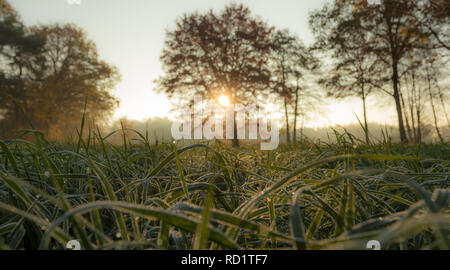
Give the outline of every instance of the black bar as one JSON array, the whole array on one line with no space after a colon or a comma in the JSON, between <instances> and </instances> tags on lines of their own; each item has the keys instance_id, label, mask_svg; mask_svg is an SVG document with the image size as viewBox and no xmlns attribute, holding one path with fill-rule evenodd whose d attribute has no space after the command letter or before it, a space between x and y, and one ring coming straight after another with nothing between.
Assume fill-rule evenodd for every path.
<instances>
[{"instance_id":1,"label":"black bar","mask_svg":"<svg viewBox=\"0 0 450 270\"><path fill-rule=\"evenodd\" d=\"M163 270L192 268L199 269L232 269L236 267L244 267L250 269L273 269L278 270L277 267L293 267L297 269L317 269L327 268L332 269L339 267L363 269L369 268L388 269L396 267L403 270L408 265L416 266L423 265L439 265L439 261L443 261L443 265L447 265L448 261L445 257L450 254L448 251L289 251L280 251L275 251L0 251L1 265L6 267L8 261L18 270L20 266L24 266L34 262L45 269L50 268L54 266L59 269L69 266L74 269L94 269L91 267L102 267L101 269L108 267L119 268L129 270L135 270L128 268L141 266L144 270L157 269Z\"/></svg>"}]
</instances>

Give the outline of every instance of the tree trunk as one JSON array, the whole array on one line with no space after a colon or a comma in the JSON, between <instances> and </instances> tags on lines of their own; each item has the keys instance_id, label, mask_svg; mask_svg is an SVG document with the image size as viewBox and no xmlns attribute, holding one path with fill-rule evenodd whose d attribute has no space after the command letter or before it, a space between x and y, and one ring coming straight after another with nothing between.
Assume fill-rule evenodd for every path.
<instances>
[{"instance_id":1,"label":"tree trunk","mask_svg":"<svg viewBox=\"0 0 450 270\"><path fill-rule=\"evenodd\" d=\"M414 142L419 142L419 126L420 120L421 119L417 118L417 124L418 122L417 129L416 128L415 114L414 110L416 105L417 107L416 95L416 91L415 76L414 69L412 73L411 72L412 86L410 95L410 99L409 106L412 123L413 132L414 136Z\"/></svg>"},{"instance_id":2,"label":"tree trunk","mask_svg":"<svg viewBox=\"0 0 450 270\"><path fill-rule=\"evenodd\" d=\"M436 131L441 143L445 143L444 142L443 138L440 132L440 130L438 126L438 122L435 107L433 97L431 89L431 82L430 73L428 67L427 68L427 74L428 88L430 100L431 105L434 119L434 123Z\"/></svg>"},{"instance_id":3,"label":"tree trunk","mask_svg":"<svg viewBox=\"0 0 450 270\"><path fill-rule=\"evenodd\" d=\"M416 120L414 112L414 105L413 100L411 100L409 105L410 115L411 115L412 127L413 136L412 140L413 142L417 142L418 138L418 135L416 127Z\"/></svg>"},{"instance_id":4,"label":"tree trunk","mask_svg":"<svg viewBox=\"0 0 450 270\"><path fill-rule=\"evenodd\" d=\"M298 110L299 92L299 87L298 85L299 83L297 79L296 93L294 94L296 95L295 100L294 118L293 135L293 141L296 145L297 141L297 128Z\"/></svg>"},{"instance_id":5,"label":"tree trunk","mask_svg":"<svg viewBox=\"0 0 450 270\"><path fill-rule=\"evenodd\" d=\"M444 97L440 87L437 80L436 76L433 76L434 78L435 83L438 90L440 100L443 111L446 118L447 123L449 130L450 128L450 122L446 108L444 100Z\"/></svg>"},{"instance_id":6,"label":"tree trunk","mask_svg":"<svg viewBox=\"0 0 450 270\"><path fill-rule=\"evenodd\" d=\"M411 128L409 121L409 119L407 113L405 102L402 93L400 93L400 97L403 109L403 111L405 119L406 127L408 136L410 141L414 140L413 139ZM405 82L406 87L407 89L406 80ZM401 86L400 87L401 89Z\"/></svg>"},{"instance_id":7,"label":"tree trunk","mask_svg":"<svg viewBox=\"0 0 450 270\"><path fill-rule=\"evenodd\" d=\"M394 98L397 112L399 129L400 137L401 142L405 142L404 143L408 142L408 141L405 130L403 119L402 109L400 101L400 92L398 86L398 78L399 80L398 71L398 63L394 61L392 66L393 70L393 77L392 77L394 92L393 96Z\"/></svg>"},{"instance_id":8,"label":"tree trunk","mask_svg":"<svg viewBox=\"0 0 450 270\"><path fill-rule=\"evenodd\" d=\"M232 147L239 148L240 146L238 136L237 123L236 118L237 112L234 112L233 120L234 132L234 136L232 140Z\"/></svg>"},{"instance_id":9,"label":"tree trunk","mask_svg":"<svg viewBox=\"0 0 450 270\"><path fill-rule=\"evenodd\" d=\"M287 140L288 144L291 144L290 135L289 119L288 114L287 102L287 98L285 96L284 101L285 116L286 122L286 132Z\"/></svg>"},{"instance_id":10,"label":"tree trunk","mask_svg":"<svg viewBox=\"0 0 450 270\"><path fill-rule=\"evenodd\" d=\"M417 120L418 121L417 123L418 127L417 132L417 141L415 142L419 143L422 142L422 128L421 115L420 106L416 106L416 110Z\"/></svg>"}]
</instances>

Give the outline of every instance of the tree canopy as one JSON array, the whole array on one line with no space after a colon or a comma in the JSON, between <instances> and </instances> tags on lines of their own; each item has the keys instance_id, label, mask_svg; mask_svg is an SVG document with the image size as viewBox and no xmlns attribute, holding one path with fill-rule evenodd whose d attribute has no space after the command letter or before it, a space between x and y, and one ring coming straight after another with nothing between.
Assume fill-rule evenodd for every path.
<instances>
[{"instance_id":1,"label":"tree canopy","mask_svg":"<svg viewBox=\"0 0 450 270\"><path fill-rule=\"evenodd\" d=\"M196 94L200 94L206 98L211 99L222 93L228 94L234 103L246 103L257 95L268 89L270 78L269 60L271 51L273 47L271 36L273 29L260 19L251 16L250 10L242 5L232 4L219 13L211 11L205 14L194 13L182 16L176 23L175 29L168 31L166 40L161 59L165 75L158 80L159 90L166 93L171 97L178 95L192 97Z\"/></svg>"},{"instance_id":2,"label":"tree canopy","mask_svg":"<svg viewBox=\"0 0 450 270\"><path fill-rule=\"evenodd\" d=\"M80 123L85 107L85 101L88 100L86 114L88 118L99 123L109 118L118 103L117 99L110 94L110 90L114 87L120 78L117 68L99 59L95 44L87 38L86 33L81 29L73 24L61 25L57 24L27 27L23 25L17 13L6 0L0 0L0 60L2 64L0 71L0 97L2 101L0 105L0 121L2 125L1 132L10 134L11 130L29 128L28 124L25 120L24 111L34 126L53 138L59 138L70 135Z\"/></svg>"}]
</instances>

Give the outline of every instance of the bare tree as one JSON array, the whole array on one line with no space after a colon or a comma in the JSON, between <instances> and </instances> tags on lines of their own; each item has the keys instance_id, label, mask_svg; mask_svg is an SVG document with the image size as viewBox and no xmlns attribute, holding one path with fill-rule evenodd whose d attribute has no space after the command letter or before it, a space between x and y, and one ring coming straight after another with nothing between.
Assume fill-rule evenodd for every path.
<instances>
[{"instance_id":1,"label":"bare tree","mask_svg":"<svg viewBox=\"0 0 450 270\"><path fill-rule=\"evenodd\" d=\"M405 128L404 123L401 99L401 92L399 86L400 81L399 66L401 62L408 54L412 50L420 48L429 49L434 45L428 42L431 33L425 29L417 18L417 6L410 1L406 0L382 0L377 4L370 4L365 0L353 0L345 1L335 0L332 5L327 5L320 11L313 14L312 19L318 21L317 25L326 27L320 31L320 27L316 27L316 31L320 36L321 32L327 31L327 24L341 32L339 34L355 32L363 34L366 45L367 43L368 52L376 57L378 61L384 64L386 68L390 69L392 90L384 91L393 97L397 114L400 137L401 141L405 142L408 140ZM331 19L331 24L326 21Z\"/></svg>"},{"instance_id":2,"label":"bare tree","mask_svg":"<svg viewBox=\"0 0 450 270\"><path fill-rule=\"evenodd\" d=\"M417 12L415 14L416 19L425 30L429 32L437 44L441 47L447 50L450 50L450 2L447 0L418 0L414 1L411 1L415 4Z\"/></svg>"},{"instance_id":3,"label":"bare tree","mask_svg":"<svg viewBox=\"0 0 450 270\"><path fill-rule=\"evenodd\" d=\"M366 143L370 143L367 110L367 98L375 87L385 91L382 85L386 82L384 69L381 61L375 56L371 50L369 38L367 36L361 25L363 23L361 17L351 18L344 22L338 23L330 19L334 16L331 10L324 9L321 13L317 13L311 17L310 22L317 39L315 48L325 53L331 53L332 61L331 68L326 69L327 75L320 79L319 83L328 89L328 96L336 98L345 98L351 96L355 96L361 98L363 107L363 117Z\"/></svg>"},{"instance_id":4,"label":"bare tree","mask_svg":"<svg viewBox=\"0 0 450 270\"><path fill-rule=\"evenodd\" d=\"M305 85L302 88L302 80L306 73L316 70L320 64L317 58L312 54L311 50L307 48L299 38L293 35L287 30L278 30L274 36L274 41L275 49L272 56L273 69L272 72L272 90L277 94L282 97L285 116L286 128L286 135L288 143L297 142L297 121L299 114L299 103L302 98L306 98L311 95ZM294 120L292 129L293 131L293 136L291 141L291 133L289 116L292 107Z\"/></svg>"}]
</instances>

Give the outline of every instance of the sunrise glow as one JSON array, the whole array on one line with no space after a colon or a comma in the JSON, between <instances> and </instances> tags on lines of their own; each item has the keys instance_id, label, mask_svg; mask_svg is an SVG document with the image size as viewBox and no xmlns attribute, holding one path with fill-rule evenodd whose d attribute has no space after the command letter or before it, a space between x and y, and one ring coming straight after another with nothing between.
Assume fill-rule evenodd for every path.
<instances>
[{"instance_id":1,"label":"sunrise glow","mask_svg":"<svg viewBox=\"0 0 450 270\"><path fill-rule=\"evenodd\" d=\"M219 95L218 102L219 104L224 107L229 107L231 104L229 97L226 95L221 95L220 97Z\"/></svg>"}]
</instances>

